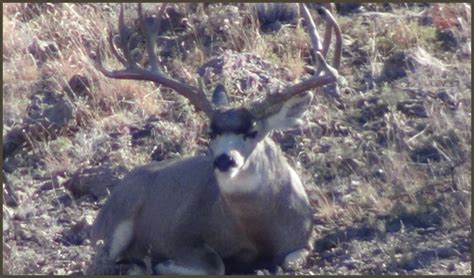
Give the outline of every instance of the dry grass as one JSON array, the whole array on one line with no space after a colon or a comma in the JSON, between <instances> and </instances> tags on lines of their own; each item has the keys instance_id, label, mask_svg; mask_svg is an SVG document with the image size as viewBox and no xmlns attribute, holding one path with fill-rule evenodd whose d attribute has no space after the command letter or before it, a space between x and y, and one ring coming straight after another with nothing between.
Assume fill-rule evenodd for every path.
<instances>
[{"instance_id":1,"label":"dry grass","mask_svg":"<svg viewBox=\"0 0 474 278\"><path fill-rule=\"evenodd\" d=\"M285 153L302 177L315 207L321 236L343 227L349 227L363 223L377 227L386 223L404 222L415 227L421 222L447 231L455 229L470 230L471 220L471 51L471 25L470 4L435 4L426 9L397 7L392 13L375 12L347 17L336 16L344 35L344 53L340 72L351 89L336 100L325 94L319 94L305 119L306 123ZM14 171L7 174L21 204L17 209L4 205L4 221L10 222L10 230L4 233L4 274L67 274L79 271L91 253L89 243L71 247L57 242L58 235L76 223L82 214L95 214L97 203L78 200L69 205L63 205L57 200L69 193L61 186L76 170L99 165L121 166L129 169L151 162L150 155L163 159L192 155L204 151L207 143L205 117L196 114L187 101L170 91L147 82L109 80L95 69L90 57L100 39L104 39L109 26L116 26L118 4L43 4L3 3L3 135L23 124L31 108L31 96L53 91L70 103L74 116L55 138L31 138L29 146L3 162L13 166ZM260 32L250 4L228 5L211 3L208 7L178 4L177 9L183 13L193 27L185 33L177 27L167 36L182 39L182 45L170 47L172 58L162 61L169 73L190 82L195 82L197 67L228 49L256 54L277 66L288 68L294 81L304 75L303 66L309 54L308 41L301 26L286 26L276 33L264 34ZM412 51L419 64L414 72L408 71L404 78L367 85L383 72L386 59L399 51ZM54 42L57 48L52 58L38 59L30 49L35 41ZM84 97L66 92L70 89L68 82L75 75L81 75L91 82ZM436 33L453 27L459 43L458 50L445 50ZM405 114L396 107L400 102L417 100L426 111L426 118ZM152 124L150 134L142 138L133 138L135 130L142 130L148 124ZM41 194L36 193L50 179L61 185ZM282 141L294 136L290 133L275 133L275 139ZM434 23L426 25L419 24L422 16L431 16ZM386 249L386 256L399 261L392 249ZM20 216L29 210L37 210L36 216ZM116 61L107 59L108 67L120 67ZM435 155L427 159L417 158L416 153ZM134 15L133 6L127 5L127 15ZM445 91L451 102L439 95ZM31 243L31 238L40 238L39 243ZM31 235L17 234L22 229ZM45 216L44 223L39 220L42 212ZM145 5L149 9L156 9L155 5ZM46 234L38 236L39 229Z\"/></svg>"}]
</instances>

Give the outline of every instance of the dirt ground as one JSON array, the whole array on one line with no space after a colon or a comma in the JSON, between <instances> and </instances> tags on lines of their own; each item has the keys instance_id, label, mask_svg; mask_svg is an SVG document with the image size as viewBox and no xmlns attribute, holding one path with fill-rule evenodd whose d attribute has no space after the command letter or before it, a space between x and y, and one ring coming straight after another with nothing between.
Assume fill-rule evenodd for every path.
<instances>
[{"instance_id":1,"label":"dirt ground","mask_svg":"<svg viewBox=\"0 0 474 278\"><path fill-rule=\"evenodd\" d=\"M333 11L343 33L343 49L338 90L319 90L301 128L272 135L303 180L314 210L314 247L303 269L294 273L286 273L280 268L271 274L268 270L255 270L257 275L279 274L371 274L470 275L472 246L471 215L471 5L463 3L447 4L338 4ZM94 252L89 238L91 225L113 187L133 168L147 163L202 153L208 142L205 117L195 112L188 102L170 91L146 82L109 80L94 68L91 58L99 40L105 40L110 26L116 27L119 4L8 4L3 5L3 275L82 275L91 262ZM290 12L265 19L255 15L254 4L172 4L162 25L159 54L169 75L192 83L198 75L209 93L217 82L224 80L235 102L253 99L273 87L287 84L308 75L304 68L310 61L308 37L298 20ZM126 4L126 15L129 25L136 14L134 6ZM156 14L159 5L146 4L145 9ZM109 67L120 67L118 62L107 59ZM321 33L324 25L317 21Z\"/></svg>"}]
</instances>

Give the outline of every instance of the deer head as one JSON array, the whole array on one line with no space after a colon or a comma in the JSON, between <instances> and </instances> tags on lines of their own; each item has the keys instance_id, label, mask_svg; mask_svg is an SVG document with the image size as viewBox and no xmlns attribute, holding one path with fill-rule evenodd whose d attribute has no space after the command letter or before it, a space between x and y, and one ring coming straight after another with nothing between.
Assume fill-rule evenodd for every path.
<instances>
[{"instance_id":1,"label":"deer head","mask_svg":"<svg viewBox=\"0 0 474 278\"><path fill-rule=\"evenodd\" d=\"M146 43L146 51L150 64L146 67L140 67L131 52L130 41L134 37L129 35L129 30L125 25L123 7L122 3L119 18L119 36L118 45L121 53L117 50L112 32L109 33L109 42L111 51L124 66L122 70L108 70L102 63L100 44L97 50L96 68L108 77L118 79L127 79L151 81L158 85L172 89L189 100L196 110L204 112L210 121L210 149L215 158L214 163L217 176L223 178L234 178L241 169L245 168L254 151L272 130L282 130L297 127L301 122L301 117L310 105L313 95L309 90L321 87L336 81L338 68L340 63L342 42L340 29L330 12L322 6L318 8L319 15L326 20L326 30L323 43L321 41L316 26L305 4L300 4L300 12L305 21L312 46L311 52L316 68L312 76L289 86L282 91L269 94L261 101L238 107L231 107L228 100L224 87L219 84L215 90L211 102L201 88L179 81L168 76L160 67L157 55L157 35L160 23L166 10L166 4L162 4L157 17L149 17L145 16L140 3L137 10ZM325 59L328 51L333 30L336 35L336 43L333 61L334 67L329 66Z\"/></svg>"}]
</instances>

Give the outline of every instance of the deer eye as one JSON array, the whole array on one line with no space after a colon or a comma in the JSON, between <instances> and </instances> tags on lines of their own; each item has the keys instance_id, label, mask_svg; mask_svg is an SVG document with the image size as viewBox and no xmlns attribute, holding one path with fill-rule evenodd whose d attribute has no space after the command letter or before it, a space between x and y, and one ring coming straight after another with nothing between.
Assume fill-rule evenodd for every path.
<instances>
[{"instance_id":1,"label":"deer eye","mask_svg":"<svg viewBox=\"0 0 474 278\"><path fill-rule=\"evenodd\" d=\"M253 139L257 136L258 132L259 131L252 131L250 132L249 132L244 135L244 139L250 138Z\"/></svg>"}]
</instances>

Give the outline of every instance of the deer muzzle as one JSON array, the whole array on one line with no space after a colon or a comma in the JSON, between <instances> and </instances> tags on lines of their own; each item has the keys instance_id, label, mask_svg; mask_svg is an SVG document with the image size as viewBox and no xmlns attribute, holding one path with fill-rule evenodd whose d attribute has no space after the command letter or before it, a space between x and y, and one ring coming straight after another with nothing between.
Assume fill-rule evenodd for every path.
<instances>
[{"instance_id":1,"label":"deer muzzle","mask_svg":"<svg viewBox=\"0 0 474 278\"><path fill-rule=\"evenodd\" d=\"M229 156L229 155L224 153L224 154L219 155L214 161L214 167L218 169L222 172L227 172L230 168L235 167L236 167L236 163L233 157Z\"/></svg>"}]
</instances>

